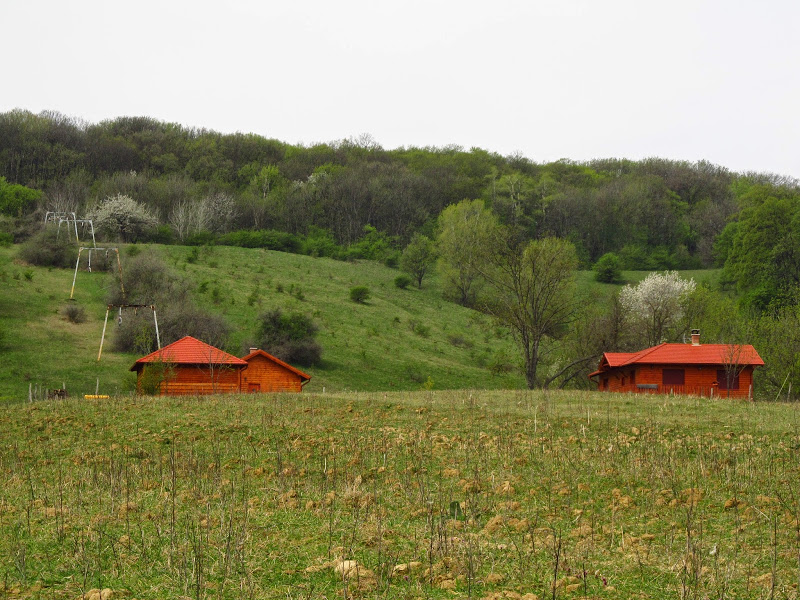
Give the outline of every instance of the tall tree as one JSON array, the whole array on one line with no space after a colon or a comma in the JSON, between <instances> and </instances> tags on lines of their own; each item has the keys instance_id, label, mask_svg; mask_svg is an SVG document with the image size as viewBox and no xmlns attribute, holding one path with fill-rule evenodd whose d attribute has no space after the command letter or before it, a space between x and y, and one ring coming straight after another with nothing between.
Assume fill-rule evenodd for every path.
<instances>
[{"instance_id":1,"label":"tall tree","mask_svg":"<svg viewBox=\"0 0 800 600\"><path fill-rule=\"evenodd\" d=\"M485 308L502 323L508 326L521 350L527 385L532 389L542 384L538 371L546 339L559 339L576 314L580 305L575 294L574 277L578 262L574 246L570 242L556 238L546 238L530 242L524 247L512 231L503 228L489 250L488 255L479 268L482 275L492 286L494 293Z\"/></svg>"},{"instance_id":2,"label":"tall tree","mask_svg":"<svg viewBox=\"0 0 800 600\"><path fill-rule=\"evenodd\" d=\"M483 282L477 267L477 257L490 242L492 234L498 227L497 220L491 211L486 208L481 200L464 200L456 204L448 206L438 217L438 226L437 247L439 258L438 268L443 280L445 296L465 306L474 306Z\"/></svg>"}]
</instances>

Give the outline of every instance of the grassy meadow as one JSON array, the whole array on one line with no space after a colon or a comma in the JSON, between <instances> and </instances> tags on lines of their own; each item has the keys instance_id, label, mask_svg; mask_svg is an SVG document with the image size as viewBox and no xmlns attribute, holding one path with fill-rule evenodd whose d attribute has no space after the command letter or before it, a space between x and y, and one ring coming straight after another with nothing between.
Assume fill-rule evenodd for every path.
<instances>
[{"instance_id":1,"label":"grassy meadow","mask_svg":"<svg viewBox=\"0 0 800 600\"><path fill-rule=\"evenodd\" d=\"M796 598L800 567L800 418L796 405L580 392L473 391L464 390L177 398L122 397L104 401L69 400L11 404L0 417L0 596L16 598L297 598L474 598L526 600L552 598Z\"/></svg>"}]
</instances>

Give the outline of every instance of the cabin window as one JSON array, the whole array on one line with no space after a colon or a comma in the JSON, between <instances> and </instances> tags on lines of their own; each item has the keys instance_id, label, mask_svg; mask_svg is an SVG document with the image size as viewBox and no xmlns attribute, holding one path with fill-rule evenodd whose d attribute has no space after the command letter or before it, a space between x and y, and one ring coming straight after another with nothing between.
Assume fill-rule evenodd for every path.
<instances>
[{"instance_id":1,"label":"cabin window","mask_svg":"<svg viewBox=\"0 0 800 600\"><path fill-rule=\"evenodd\" d=\"M684 385L685 379L685 374L684 369L662 369L662 384L667 385Z\"/></svg>"},{"instance_id":2,"label":"cabin window","mask_svg":"<svg viewBox=\"0 0 800 600\"><path fill-rule=\"evenodd\" d=\"M635 385L636 383L635 376L636 372L635 370L631 370L630 373L630 379L631 385Z\"/></svg>"},{"instance_id":3,"label":"cabin window","mask_svg":"<svg viewBox=\"0 0 800 600\"><path fill-rule=\"evenodd\" d=\"M728 382L729 380L728 375L724 369L720 370L717 370L717 380L720 390L738 390L740 386L739 377L738 373L732 377L730 387L728 387Z\"/></svg>"}]
</instances>

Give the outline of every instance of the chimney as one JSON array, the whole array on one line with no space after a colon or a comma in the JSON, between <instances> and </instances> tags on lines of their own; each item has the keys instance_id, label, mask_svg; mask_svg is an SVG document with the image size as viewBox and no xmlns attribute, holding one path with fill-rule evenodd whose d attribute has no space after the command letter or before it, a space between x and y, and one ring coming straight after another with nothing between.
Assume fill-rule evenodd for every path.
<instances>
[{"instance_id":1,"label":"chimney","mask_svg":"<svg viewBox=\"0 0 800 600\"><path fill-rule=\"evenodd\" d=\"M691 332L691 342L693 346L699 346L700 344L700 330L698 329L692 329Z\"/></svg>"},{"instance_id":2,"label":"chimney","mask_svg":"<svg viewBox=\"0 0 800 600\"><path fill-rule=\"evenodd\" d=\"M249 353L252 353L259 349L258 348L252 347L249 348Z\"/></svg>"}]
</instances>

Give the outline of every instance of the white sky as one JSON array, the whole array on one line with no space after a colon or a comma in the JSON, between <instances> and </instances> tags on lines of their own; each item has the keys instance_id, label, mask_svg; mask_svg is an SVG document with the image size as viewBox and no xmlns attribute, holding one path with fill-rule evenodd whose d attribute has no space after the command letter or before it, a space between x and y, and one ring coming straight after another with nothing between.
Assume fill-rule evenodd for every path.
<instances>
[{"instance_id":1,"label":"white sky","mask_svg":"<svg viewBox=\"0 0 800 600\"><path fill-rule=\"evenodd\" d=\"M174 0L122 2L111 0L0 0L2 19L0 113L19 107L34 112L53 110L92 122L123 116L143 116L224 132L250 132L291 143L329 142L368 133L385 148L456 144L468 149L475 146L504 155L518 152L537 162L614 157L637 159L652 156L693 161L704 159L736 171L767 171L800 178L800 8L798 0L532 0L454 1L432 0L229 0L225 2Z\"/></svg>"}]
</instances>

